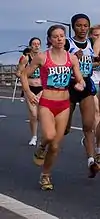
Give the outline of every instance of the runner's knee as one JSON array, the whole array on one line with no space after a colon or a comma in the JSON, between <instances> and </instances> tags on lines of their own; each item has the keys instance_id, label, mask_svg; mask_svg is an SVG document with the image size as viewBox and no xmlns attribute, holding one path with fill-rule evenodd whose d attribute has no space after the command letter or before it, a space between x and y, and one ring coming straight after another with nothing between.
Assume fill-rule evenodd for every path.
<instances>
[{"instance_id":1,"label":"runner's knee","mask_svg":"<svg viewBox=\"0 0 100 219\"><path fill-rule=\"evenodd\" d=\"M94 128L94 121L90 121L89 123L85 124L83 124L83 131L86 132L92 132Z\"/></svg>"},{"instance_id":2,"label":"runner's knee","mask_svg":"<svg viewBox=\"0 0 100 219\"><path fill-rule=\"evenodd\" d=\"M53 141L56 135L56 131L47 131L45 137L48 142L49 142Z\"/></svg>"},{"instance_id":3,"label":"runner's knee","mask_svg":"<svg viewBox=\"0 0 100 219\"><path fill-rule=\"evenodd\" d=\"M51 144L49 150L50 148L50 150L53 154L57 154L59 150L58 144Z\"/></svg>"}]
</instances>

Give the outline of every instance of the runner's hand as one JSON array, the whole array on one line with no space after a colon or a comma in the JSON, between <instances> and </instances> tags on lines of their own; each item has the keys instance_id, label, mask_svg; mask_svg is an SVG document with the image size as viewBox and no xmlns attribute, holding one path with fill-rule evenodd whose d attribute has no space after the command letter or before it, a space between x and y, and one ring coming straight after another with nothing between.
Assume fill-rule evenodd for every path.
<instances>
[{"instance_id":1,"label":"runner's hand","mask_svg":"<svg viewBox=\"0 0 100 219\"><path fill-rule=\"evenodd\" d=\"M78 59L81 59L83 55L83 53L81 49L79 50L74 54L76 55Z\"/></svg>"},{"instance_id":2,"label":"runner's hand","mask_svg":"<svg viewBox=\"0 0 100 219\"><path fill-rule=\"evenodd\" d=\"M27 93L27 96L31 104L38 104L39 102L39 97L38 97L33 93L30 91Z\"/></svg>"},{"instance_id":3,"label":"runner's hand","mask_svg":"<svg viewBox=\"0 0 100 219\"><path fill-rule=\"evenodd\" d=\"M84 79L82 82L78 83L75 84L74 88L78 91L83 91L86 85Z\"/></svg>"},{"instance_id":4,"label":"runner's hand","mask_svg":"<svg viewBox=\"0 0 100 219\"><path fill-rule=\"evenodd\" d=\"M100 56L95 56L97 57L93 57L93 62L100 62Z\"/></svg>"}]
</instances>

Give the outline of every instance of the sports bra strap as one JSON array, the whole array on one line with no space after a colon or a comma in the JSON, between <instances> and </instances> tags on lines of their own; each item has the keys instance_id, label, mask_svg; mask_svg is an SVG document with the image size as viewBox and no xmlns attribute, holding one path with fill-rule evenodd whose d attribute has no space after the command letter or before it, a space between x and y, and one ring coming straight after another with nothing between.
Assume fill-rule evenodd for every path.
<instances>
[{"instance_id":1,"label":"sports bra strap","mask_svg":"<svg viewBox=\"0 0 100 219\"><path fill-rule=\"evenodd\" d=\"M67 58L67 62L71 62L70 57L70 56L69 52L66 52Z\"/></svg>"},{"instance_id":2,"label":"sports bra strap","mask_svg":"<svg viewBox=\"0 0 100 219\"><path fill-rule=\"evenodd\" d=\"M50 59L50 55L49 50L46 51L46 55L47 57L45 58Z\"/></svg>"},{"instance_id":3,"label":"sports bra strap","mask_svg":"<svg viewBox=\"0 0 100 219\"><path fill-rule=\"evenodd\" d=\"M67 62L70 62L71 63L69 51L68 53L66 50ZM51 59L50 54L48 49L46 52L47 56L46 59L52 60Z\"/></svg>"},{"instance_id":4,"label":"sports bra strap","mask_svg":"<svg viewBox=\"0 0 100 219\"><path fill-rule=\"evenodd\" d=\"M31 63L32 59L30 55L28 55L29 61L28 59L29 65Z\"/></svg>"}]
</instances>

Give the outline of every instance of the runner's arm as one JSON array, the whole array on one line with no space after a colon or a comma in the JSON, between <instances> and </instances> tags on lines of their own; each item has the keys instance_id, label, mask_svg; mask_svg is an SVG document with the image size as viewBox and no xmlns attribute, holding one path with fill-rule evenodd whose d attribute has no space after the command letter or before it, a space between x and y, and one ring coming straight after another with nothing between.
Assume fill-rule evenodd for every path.
<instances>
[{"instance_id":1,"label":"runner's arm","mask_svg":"<svg viewBox=\"0 0 100 219\"><path fill-rule=\"evenodd\" d=\"M82 83L83 85L84 81L82 75L80 71L78 57L77 59L76 55L70 54L71 59L72 63L73 73L75 77L76 82L78 83Z\"/></svg>"},{"instance_id":2,"label":"runner's arm","mask_svg":"<svg viewBox=\"0 0 100 219\"><path fill-rule=\"evenodd\" d=\"M41 60L42 58L41 59L42 55L40 54L39 54L35 56L34 57L31 62L30 65L29 65L25 68L24 69L22 72L20 77L22 85L24 91L28 94L30 91L28 80L28 77L32 75L36 69L40 67L42 62Z\"/></svg>"},{"instance_id":3,"label":"runner's arm","mask_svg":"<svg viewBox=\"0 0 100 219\"><path fill-rule=\"evenodd\" d=\"M95 41L93 47L95 58L94 56L93 63L93 67L100 66L100 37L98 37Z\"/></svg>"},{"instance_id":4,"label":"runner's arm","mask_svg":"<svg viewBox=\"0 0 100 219\"><path fill-rule=\"evenodd\" d=\"M99 57L100 53L100 37L98 37L95 41L93 47L94 53L96 57Z\"/></svg>"},{"instance_id":5,"label":"runner's arm","mask_svg":"<svg viewBox=\"0 0 100 219\"><path fill-rule=\"evenodd\" d=\"M20 57L18 66L16 74L17 77L20 77L21 74L26 65L27 65L28 61L28 57L23 55L23 56Z\"/></svg>"}]
</instances>

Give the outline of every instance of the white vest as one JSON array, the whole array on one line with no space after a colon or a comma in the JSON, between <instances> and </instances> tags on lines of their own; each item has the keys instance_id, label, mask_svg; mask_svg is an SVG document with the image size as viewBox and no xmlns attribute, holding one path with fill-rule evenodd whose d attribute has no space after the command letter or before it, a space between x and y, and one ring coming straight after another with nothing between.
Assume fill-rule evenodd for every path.
<instances>
[{"instance_id":1,"label":"white vest","mask_svg":"<svg viewBox=\"0 0 100 219\"><path fill-rule=\"evenodd\" d=\"M83 76L83 77L87 77L92 75L93 69L92 58L94 55L93 49L91 45L91 43L89 39L87 39L87 45L85 49L81 49L83 53L83 55L81 59L79 61L80 66L80 70ZM69 52L73 54L74 54L79 50L80 50L75 43L73 38L68 38L70 45L70 47Z\"/></svg>"}]
</instances>

